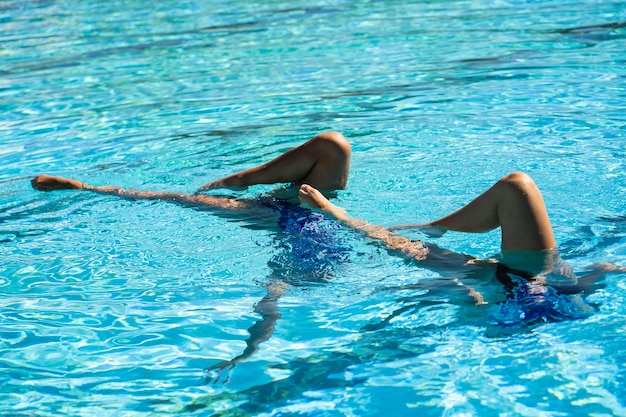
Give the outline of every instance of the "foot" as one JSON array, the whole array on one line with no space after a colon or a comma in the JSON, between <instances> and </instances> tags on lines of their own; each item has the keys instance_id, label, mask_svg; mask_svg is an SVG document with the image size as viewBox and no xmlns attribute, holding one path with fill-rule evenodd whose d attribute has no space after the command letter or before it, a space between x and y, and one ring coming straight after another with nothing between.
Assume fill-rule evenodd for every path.
<instances>
[{"instance_id":1,"label":"foot","mask_svg":"<svg viewBox=\"0 0 626 417\"><path fill-rule=\"evenodd\" d=\"M239 191L247 189L248 187L234 184L237 181L232 180L228 181L229 177L219 180L214 181L206 184L196 190L195 194L198 194L204 191L208 191L210 190L224 188L230 189L234 191Z\"/></svg>"},{"instance_id":2,"label":"foot","mask_svg":"<svg viewBox=\"0 0 626 417\"><path fill-rule=\"evenodd\" d=\"M195 191L195 194L198 194L204 191L208 191L216 188L220 188L220 185L216 184L220 181L215 181L206 184L199 188Z\"/></svg>"},{"instance_id":3,"label":"foot","mask_svg":"<svg viewBox=\"0 0 626 417\"><path fill-rule=\"evenodd\" d=\"M321 209L323 212L325 207L331 204L328 199L321 194L318 190L306 184L302 184L299 191L299 197L301 204L302 204L315 209Z\"/></svg>"},{"instance_id":4,"label":"foot","mask_svg":"<svg viewBox=\"0 0 626 417\"><path fill-rule=\"evenodd\" d=\"M299 199L302 204L315 209L319 209L325 213L339 220L344 220L348 218L347 214L345 210L331 203L321 192L307 184L301 184L299 192Z\"/></svg>"},{"instance_id":5,"label":"foot","mask_svg":"<svg viewBox=\"0 0 626 417\"><path fill-rule=\"evenodd\" d=\"M66 178L50 176L45 174L36 177L31 180L31 183L34 188L41 191L51 191L55 190L76 189L83 189L87 187L86 184L76 180Z\"/></svg>"}]
</instances>

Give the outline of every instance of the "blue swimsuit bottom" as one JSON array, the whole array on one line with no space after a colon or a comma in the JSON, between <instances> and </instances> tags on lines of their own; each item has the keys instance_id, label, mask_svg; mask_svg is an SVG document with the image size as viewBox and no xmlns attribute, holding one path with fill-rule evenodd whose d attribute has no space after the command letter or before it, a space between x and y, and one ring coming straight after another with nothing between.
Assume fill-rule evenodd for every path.
<instances>
[{"instance_id":1,"label":"blue swimsuit bottom","mask_svg":"<svg viewBox=\"0 0 626 417\"><path fill-rule=\"evenodd\" d=\"M268 263L275 275L287 280L291 285L307 285L324 282L333 276L337 266L348 259L351 248L346 243L337 231L343 228L341 224L328 218L322 214L284 200L267 198L262 200L262 204L279 214L278 224L281 230L277 240L278 252Z\"/></svg>"}]
</instances>

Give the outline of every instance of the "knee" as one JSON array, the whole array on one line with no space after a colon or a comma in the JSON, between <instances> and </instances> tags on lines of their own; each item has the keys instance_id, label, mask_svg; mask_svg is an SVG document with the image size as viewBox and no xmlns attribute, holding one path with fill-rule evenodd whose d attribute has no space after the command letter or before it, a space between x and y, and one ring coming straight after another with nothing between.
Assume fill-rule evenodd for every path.
<instances>
[{"instance_id":1,"label":"knee","mask_svg":"<svg viewBox=\"0 0 626 417\"><path fill-rule=\"evenodd\" d=\"M509 174L503 177L502 177L500 181L507 182L534 182L530 175L524 172L518 171Z\"/></svg>"},{"instance_id":2,"label":"knee","mask_svg":"<svg viewBox=\"0 0 626 417\"><path fill-rule=\"evenodd\" d=\"M506 185L510 188L515 190L520 191L526 194L529 190L533 190L538 189L534 181L530 175L524 172L518 172L513 172L503 177L499 181L499 183Z\"/></svg>"},{"instance_id":3,"label":"knee","mask_svg":"<svg viewBox=\"0 0 626 417\"><path fill-rule=\"evenodd\" d=\"M312 139L319 145L324 147L327 151L335 152L344 156L349 157L351 153L351 146L349 142L340 132L329 131L316 136Z\"/></svg>"}]
</instances>

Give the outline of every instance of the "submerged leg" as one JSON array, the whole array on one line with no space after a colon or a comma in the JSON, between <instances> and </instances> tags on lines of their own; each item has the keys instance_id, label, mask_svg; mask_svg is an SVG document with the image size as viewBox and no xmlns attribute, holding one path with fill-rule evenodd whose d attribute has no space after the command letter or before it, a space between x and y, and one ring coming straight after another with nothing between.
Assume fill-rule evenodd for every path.
<instances>
[{"instance_id":1,"label":"submerged leg","mask_svg":"<svg viewBox=\"0 0 626 417\"><path fill-rule=\"evenodd\" d=\"M405 228L430 228L435 227L440 229L474 233L488 231L501 226L501 246L503 250L522 251L531 251L551 249L556 249L556 244L542 194L530 176L521 172L515 172L501 178L497 183L465 206L453 213L437 220L423 224L402 225L391 227L390 230L399 230Z\"/></svg>"},{"instance_id":2,"label":"submerged leg","mask_svg":"<svg viewBox=\"0 0 626 417\"><path fill-rule=\"evenodd\" d=\"M275 329L276 324L281 317L278 306L278 302L280 298L288 290L288 285L280 281L272 283L268 286L268 292L254 307L254 311L262 317L248 328L249 337L246 341L246 347L243 353L230 360L222 361L207 368L206 371L214 373L211 377L207 378L207 382L217 383L221 379L220 373L225 370L230 371L239 363L252 357L259 349L260 344L270 339ZM224 381L225 384L229 382L229 375Z\"/></svg>"},{"instance_id":3,"label":"submerged leg","mask_svg":"<svg viewBox=\"0 0 626 417\"><path fill-rule=\"evenodd\" d=\"M350 164L351 147L346 138L338 132L327 132L314 137L303 144L286 152L272 161L209 183L201 187L198 191L220 188L228 188L245 187L257 184L292 183L300 184L306 183L322 190L344 189L347 183Z\"/></svg>"}]
</instances>

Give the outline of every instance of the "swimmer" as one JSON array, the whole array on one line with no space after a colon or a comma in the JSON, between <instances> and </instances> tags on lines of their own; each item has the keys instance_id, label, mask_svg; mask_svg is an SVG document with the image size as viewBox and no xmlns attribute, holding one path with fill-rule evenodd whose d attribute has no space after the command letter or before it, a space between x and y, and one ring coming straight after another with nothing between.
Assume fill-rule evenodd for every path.
<instances>
[{"instance_id":1,"label":"swimmer","mask_svg":"<svg viewBox=\"0 0 626 417\"><path fill-rule=\"evenodd\" d=\"M268 205L256 199L241 199L203 194L201 192L221 188L240 188L258 184L288 183L299 186L299 199L304 204L321 210L327 215L384 243L387 248L410 258L427 263L429 267L440 270L448 265L458 267L458 261L467 266L478 261L470 257L397 235L395 231L406 229L419 229L432 236L440 235L448 230L473 233L487 231L500 227L502 256L500 261L508 266L538 275L559 268L564 269L563 276L572 275L567 266L559 260L553 232L541 192L528 174L515 172L503 177L493 186L462 208L440 219L422 224L406 224L386 228L349 217L345 210L331 203L319 190L328 191L346 188L350 165L351 147L346 138L338 132L326 132L315 137L269 162L205 184L193 194L128 190L114 186L94 186L72 179L42 175L33 178L31 182L34 188L43 191L74 189L118 196L129 199L162 200L232 212L267 211ZM575 282L560 283L562 287L574 285L584 286L606 272L625 269L608 263L598 263L587 268L593 272Z\"/></svg>"},{"instance_id":2,"label":"swimmer","mask_svg":"<svg viewBox=\"0 0 626 417\"><path fill-rule=\"evenodd\" d=\"M39 191L68 190L87 191L135 200L160 200L213 209L218 213L240 213L243 217L261 210L279 216L279 224L289 206L282 203L273 206L259 199L238 199L201 193L205 191L223 188L237 189L258 184L288 183L299 187L299 199L302 204L309 206L381 242L390 250L417 261L437 271L459 271L459 266L470 268L480 266L480 260L395 234L394 231L417 227L431 235L441 234L448 230L467 232L481 232L501 227L503 253L510 255L501 261L534 273L542 273L555 267L556 244L542 196L534 182L527 174L517 172L505 176L492 187L460 210L430 223L394 226L388 229L351 218L344 209L332 204L322 192L346 188L350 166L351 146L344 136L336 132L326 132L266 163L208 183L200 187L194 194L129 190L114 186L93 186L77 180L40 174L31 180L32 186ZM269 339L279 316L277 301L290 285L284 281L276 280L274 276L280 276L280 271L273 271L268 288L268 293L254 308L261 317L250 329L245 351L237 357L213 365L206 371L232 370L236 364L251 357L258 349L260 344ZM586 285L592 290L593 281L607 272L626 269L603 263L589 267L593 272L586 277L578 279L577 286ZM479 305L484 303L481 293L467 287L467 293ZM515 260L515 254L540 254L530 265L527 255ZM574 282L568 282L562 287L571 287ZM312 216L311 221L318 221L318 217Z\"/></svg>"},{"instance_id":3,"label":"swimmer","mask_svg":"<svg viewBox=\"0 0 626 417\"><path fill-rule=\"evenodd\" d=\"M459 282L476 306L487 305L487 323L492 326L487 332L497 334L503 329L513 329L541 323L585 318L594 312L581 296L604 286L597 281L605 274L611 272L626 272L626 268L607 263L597 263L586 268L590 272L578 279L574 274L572 268L560 259L542 195L531 177L524 173L516 172L502 177L496 184L462 208L447 216L428 223L399 225L388 229L349 216L346 210L332 203L321 193L305 183L300 188L299 197L302 204L314 208L373 239L380 241L389 250L416 261L430 269L446 274L460 274L476 268L487 269L495 260L479 259L445 250L435 245L413 240L394 234L394 230L413 228L440 235L449 230L464 232L484 232L500 227L502 253L495 266L495 278L502 285L504 292L496 290L497 286ZM473 285L481 285L480 292Z\"/></svg>"}]
</instances>

